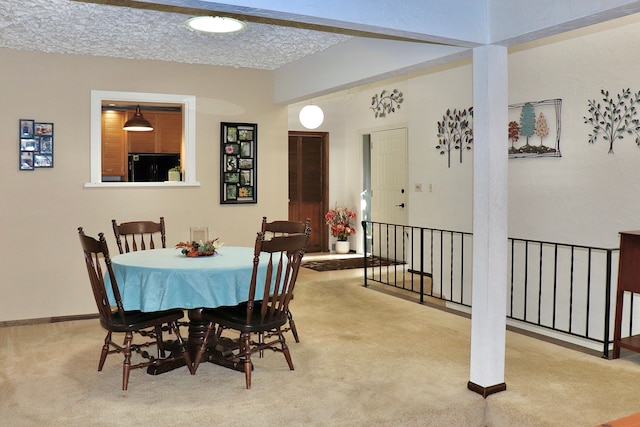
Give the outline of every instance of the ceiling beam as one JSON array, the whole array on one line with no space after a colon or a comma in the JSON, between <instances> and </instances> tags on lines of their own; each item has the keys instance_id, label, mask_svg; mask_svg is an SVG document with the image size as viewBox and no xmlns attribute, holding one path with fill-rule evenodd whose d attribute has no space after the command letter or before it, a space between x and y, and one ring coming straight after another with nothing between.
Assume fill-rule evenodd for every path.
<instances>
[{"instance_id":1,"label":"ceiling beam","mask_svg":"<svg viewBox=\"0 0 640 427\"><path fill-rule=\"evenodd\" d=\"M370 0L359 2L339 0L296 1L284 0L228 0L223 3L204 0L139 0L130 4L143 3L186 8L250 18L268 19L322 27L329 31L348 32L352 31L417 41L465 47L474 47L486 42L487 24L487 13L484 2L473 0L456 0L456 6L452 7L450 2L438 0L391 2L387 0Z\"/></svg>"},{"instance_id":2,"label":"ceiling beam","mask_svg":"<svg viewBox=\"0 0 640 427\"><path fill-rule=\"evenodd\" d=\"M425 69L464 58L471 57L472 49L457 47L364 38L352 38L352 39L283 66L274 71L274 102L284 104L290 104L314 97L326 95L381 80Z\"/></svg>"}]
</instances>

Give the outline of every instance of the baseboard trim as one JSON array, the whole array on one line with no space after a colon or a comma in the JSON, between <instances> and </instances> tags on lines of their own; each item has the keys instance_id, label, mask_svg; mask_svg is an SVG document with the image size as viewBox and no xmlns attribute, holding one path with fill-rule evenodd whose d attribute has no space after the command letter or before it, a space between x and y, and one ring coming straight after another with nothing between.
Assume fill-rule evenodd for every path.
<instances>
[{"instance_id":1,"label":"baseboard trim","mask_svg":"<svg viewBox=\"0 0 640 427\"><path fill-rule=\"evenodd\" d=\"M70 321L83 320L95 319L99 318L99 313L93 314L76 315L66 316L59 316L39 318L5 321L0 321L0 328L5 327L31 325L53 323Z\"/></svg>"},{"instance_id":2,"label":"baseboard trim","mask_svg":"<svg viewBox=\"0 0 640 427\"><path fill-rule=\"evenodd\" d=\"M507 389L506 383L502 383L487 387L481 386L469 381L467 385L468 389L481 395L486 399L489 395L504 391Z\"/></svg>"}]
</instances>

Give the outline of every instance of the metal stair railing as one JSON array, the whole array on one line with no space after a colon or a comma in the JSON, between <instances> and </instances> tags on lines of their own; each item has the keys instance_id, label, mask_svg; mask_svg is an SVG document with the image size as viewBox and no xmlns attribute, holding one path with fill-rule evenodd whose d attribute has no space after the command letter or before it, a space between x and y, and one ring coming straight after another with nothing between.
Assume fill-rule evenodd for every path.
<instances>
[{"instance_id":1,"label":"metal stair railing","mask_svg":"<svg viewBox=\"0 0 640 427\"><path fill-rule=\"evenodd\" d=\"M603 357L608 358L612 348L613 320L617 274L613 266L617 264L619 249L515 238L509 238L507 319L510 325L591 349L600 348ZM420 303L436 301L452 309L468 313L471 308L473 245L473 233L367 221L362 221L365 256L364 287L376 282L416 294ZM632 304L626 304L624 336L638 333L640 321L640 310L633 310L634 296L629 295Z\"/></svg>"}]
</instances>

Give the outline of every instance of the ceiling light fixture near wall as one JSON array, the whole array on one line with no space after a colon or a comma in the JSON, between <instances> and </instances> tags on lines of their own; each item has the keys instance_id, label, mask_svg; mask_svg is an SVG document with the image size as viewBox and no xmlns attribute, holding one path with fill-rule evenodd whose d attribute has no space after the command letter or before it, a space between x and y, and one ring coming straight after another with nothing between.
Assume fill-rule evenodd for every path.
<instances>
[{"instance_id":1,"label":"ceiling light fixture near wall","mask_svg":"<svg viewBox=\"0 0 640 427\"><path fill-rule=\"evenodd\" d=\"M241 31L246 28L246 24L242 21L228 17L199 16L188 19L184 24L189 28L198 31L210 33L232 33Z\"/></svg>"},{"instance_id":2,"label":"ceiling light fixture near wall","mask_svg":"<svg viewBox=\"0 0 640 427\"><path fill-rule=\"evenodd\" d=\"M310 104L302 108L299 114L299 121L305 128L310 129L316 129L323 123L324 119L324 114L321 108L316 105Z\"/></svg>"},{"instance_id":3,"label":"ceiling light fixture near wall","mask_svg":"<svg viewBox=\"0 0 640 427\"><path fill-rule=\"evenodd\" d=\"M127 121L124 125L123 129L129 131L153 131L153 127L149 121L144 118L142 114L140 109L140 105L138 105L134 114L132 118Z\"/></svg>"}]
</instances>

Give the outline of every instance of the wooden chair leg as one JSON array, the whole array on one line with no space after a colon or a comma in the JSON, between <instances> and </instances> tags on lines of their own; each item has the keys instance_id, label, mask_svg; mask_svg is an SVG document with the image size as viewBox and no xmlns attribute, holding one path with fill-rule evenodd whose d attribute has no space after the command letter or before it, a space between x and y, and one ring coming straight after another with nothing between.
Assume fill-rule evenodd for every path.
<instances>
[{"instance_id":1,"label":"wooden chair leg","mask_svg":"<svg viewBox=\"0 0 640 427\"><path fill-rule=\"evenodd\" d=\"M164 358L166 357L163 339L162 334L162 326L156 326L155 329L156 338L157 346L157 353L159 358Z\"/></svg>"},{"instance_id":2,"label":"wooden chair leg","mask_svg":"<svg viewBox=\"0 0 640 427\"><path fill-rule=\"evenodd\" d=\"M296 343L300 343L294 320L293 319L291 312L287 309L287 314L289 325L289 326L294 337Z\"/></svg>"},{"instance_id":3,"label":"wooden chair leg","mask_svg":"<svg viewBox=\"0 0 640 427\"><path fill-rule=\"evenodd\" d=\"M244 358L244 365L246 384L246 388L249 389L251 388L251 376L252 366L251 362L250 339L250 333L242 333L240 339L240 354L242 354Z\"/></svg>"},{"instance_id":4,"label":"wooden chair leg","mask_svg":"<svg viewBox=\"0 0 640 427\"><path fill-rule=\"evenodd\" d=\"M124 347L124 351L123 374L123 390L128 390L128 383L131 366L131 344L133 336L133 332L128 332L125 334Z\"/></svg>"},{"instance_id":5,"label":"wooden chair leg","mask_svg":"<svg viewBox=\"0 0 640 427\"><path fill-rule=\"evenodd\" d=\"M189 352L186 348L185 343L180 333L179 329L179 325L175 322L171 324L170 331L174 330L173 331L176 337L176 341L178 342L179 348L183 358L184 358L191 375L195 375L195 370Z\"/></svg>"},{"instance_id":6,"label":"wooden chair leg","mask_svg":"<svg viewBox=\"0 0 640 427\"><path fill-rule=\"evenodd\" d=\"M265 334L263 331L262 333L258 333L258 343L261 347L264 342L265 338ZM261 348L259 351L259 358L263 358L264 352L265 351Z\"/></svg>"},{"instance_id":7,"label":"wooden chair leg","mask_svg":"<svg viewBox=\"0 0 640 427\"><path fill-rule=\"evenodd\" d=\"M281 341L281 345L282 351L284 355L290 370L294 370L294 367L290 353L283 334L279 329L278 334L279 336Z\"/></svg>"},{"instance_id":8,"label":"wooden chair leg","mask_svg":"<svg viewBox=\"0 0 640 427\"><path fill-rule=\"evenodd\" d=\"M205 332L202 343L196 354L195 359L193 365L193 373L195 374L208 345L209 337L214 327L213 323L209 323Z\"/></svg>"},{"instance_id":9,"label":"wooden chair leg","mask_svg":"<svg viewBox=\"0 0 640 427\"><path fill-rule=\"evenodd\" d=\"M99 362L98 371L101 371L102 369L109 351L111 339L111 332L108 332L105 338L103 347L102 348Z\"/></svg>"}]
</instances>

